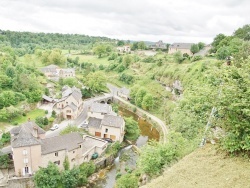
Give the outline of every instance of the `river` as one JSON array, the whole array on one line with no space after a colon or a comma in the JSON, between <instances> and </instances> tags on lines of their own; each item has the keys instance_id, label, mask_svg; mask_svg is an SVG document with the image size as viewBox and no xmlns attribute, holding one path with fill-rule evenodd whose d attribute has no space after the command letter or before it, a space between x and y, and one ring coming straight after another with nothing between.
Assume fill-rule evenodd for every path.
<instances>
[{"instance_id":1,"label":"river","mask_svg":"<svg viewBox=\"0 0 250 188\"><path fill-rule=\"evenodd\" d=\"M115 160L113 166L109 171L105 170L102 171L106 171L106 177L103 179L98 180L96 185L93 186L93 188L113 188L114 186L117 173L121 172L122 174L125 170L129 169L133 169L136 168L136 161L138 157L138 155L132 150L131 145L130 145L120 150L117 157ZM139 118L136 114L125 109L126 108L119 107L119 115L123 116L124 117L131 117L138 122L139 127L141 131L141 135L139 137L136 142L137 147L142 147L149 140L154 139L158 141L159 141L160 135L156 128L154 127L142 118Z\"/></svg>"}]
</instances>

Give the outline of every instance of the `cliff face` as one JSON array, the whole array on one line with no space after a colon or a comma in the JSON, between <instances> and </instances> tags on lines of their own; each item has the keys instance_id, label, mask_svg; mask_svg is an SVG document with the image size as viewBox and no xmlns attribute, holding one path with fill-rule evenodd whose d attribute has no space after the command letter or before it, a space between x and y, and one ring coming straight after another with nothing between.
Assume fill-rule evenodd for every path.
<instances>
[{"instance_id":1,"label":"cliff face","mask_svg":"<svg viewBox=\"0 0 250 188\"><path fill-rule=\"evenodd\" d=\"M219 188L232 187L249 187L250 168L250 164L248 160L238 157L232 157L226 156L226 154L216 150L216 146L208 144L202 148L199 148L192 153L188 155L181 160L170 168L166 169L162 175L141 188L193 188L197 187L208 188L215 187Z\"/></svg>"}]
</instances>

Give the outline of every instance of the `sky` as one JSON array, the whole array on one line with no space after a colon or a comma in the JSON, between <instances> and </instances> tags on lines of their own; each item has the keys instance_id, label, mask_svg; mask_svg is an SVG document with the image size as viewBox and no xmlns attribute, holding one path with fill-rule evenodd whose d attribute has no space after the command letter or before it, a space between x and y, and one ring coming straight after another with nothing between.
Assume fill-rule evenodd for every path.
<instances>
[{"instance_id":1,"label":"sky","mask_svg":"<svg viewBox=\"0 0 250 188\"><path fill-rule=\"evenodd\" d=\"M230 35L238 28L246 24L250 24L250 0L122 0L27 0L0 0L0 29L4 30L58 33L83 34L93 36L106 36L114 39L144 41L151 41L155 42L162 39L164 43L185 42L200 42L211 43L213 39L217 34L222 33Z\"/></svg>"}]
</instances>

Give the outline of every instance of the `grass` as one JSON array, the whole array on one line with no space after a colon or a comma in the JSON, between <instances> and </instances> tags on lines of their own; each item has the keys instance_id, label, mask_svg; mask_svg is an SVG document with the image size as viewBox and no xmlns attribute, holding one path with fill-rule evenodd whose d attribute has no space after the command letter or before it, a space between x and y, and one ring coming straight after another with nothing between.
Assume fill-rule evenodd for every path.
<instances>
[{"instance_id":1,"label":"grass","mask_svg":"<svg viewBox=\"0 0 250 188\"><path fill-rule=\"evenodd\" d=\"M3 129L10 124L13 124L15 122L19 124L17 125L19 125L28 121L29 117L31 119L29 120L34 120L38 117L41 116L45 116L45 110L40 109L37 109L33 110L27 113L26 116L21 116L23 115L13 118L11 121L11 123L6 120L0 120L0 125L1 129Z\"/></svg>"},{"instance_id":2,"label":"grass","mask_svg":"<svg viewBox=\"0 0 250 188\"><path fill-rule=\"evenodd\" d=\"M239 157L229 157L223 152L218 151L214 145L207 144L205 147L196 149L194 152L188 155L181 160L170 168L165 170L162 176L155 179L151 182L142 188L166 188L164 187L173 188L201 188L210 188L214 187L218 188L233 187L237 187L242 188L249 187L250 167L249 160Z\"/></svg>"}]
</instances>

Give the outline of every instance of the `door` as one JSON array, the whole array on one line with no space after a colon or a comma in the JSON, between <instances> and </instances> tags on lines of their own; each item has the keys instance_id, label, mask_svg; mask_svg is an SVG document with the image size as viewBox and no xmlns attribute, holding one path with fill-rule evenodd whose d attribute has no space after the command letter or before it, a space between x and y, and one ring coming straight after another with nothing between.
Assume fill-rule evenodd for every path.
<instances>
[{"instance_id":1,"label":"door","mask_svg":"<svg viewBox=\"0 0 250 188\"><path fill-rule=\"evenodd\" d=\"M67 115L67 119L71 119L71 115Z\"/></svg>"},{"instance_id":2,"label":"door","mask_svg":"<svg viewBox=\"0 0 250 188\"><path fill-rule=\"evenodd\" d=\"M95 132L95 136L100 137L101 137L101 132Z\"/></svg>"},{"instance_id":3,"label":"door","mask_svg":"<svg viewBox=\"0 0 250 188\"><path fill-rule=\"evenodd\" d=\"M114 135L110 135L110 137L114 142L116 140L116 136Z\"/></svg>"},{"instance_id":4,"label":"door","mask_svg":"<svg viewBox=\"0 0 250 188\"><path fill-rule=\"evenodd\" d=\"M104 138L109 138L108 134L104 134Z\"/></svg>"}]
</instances>

